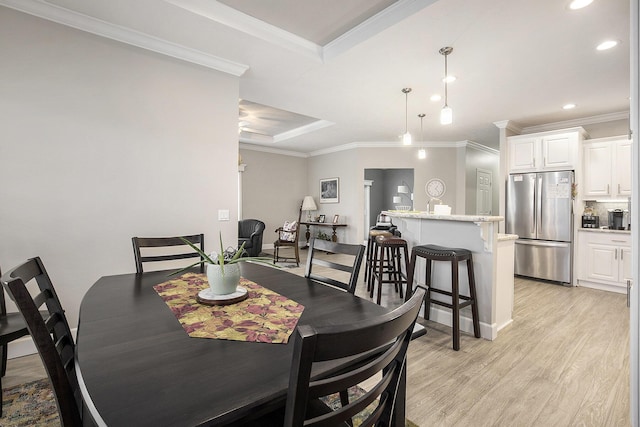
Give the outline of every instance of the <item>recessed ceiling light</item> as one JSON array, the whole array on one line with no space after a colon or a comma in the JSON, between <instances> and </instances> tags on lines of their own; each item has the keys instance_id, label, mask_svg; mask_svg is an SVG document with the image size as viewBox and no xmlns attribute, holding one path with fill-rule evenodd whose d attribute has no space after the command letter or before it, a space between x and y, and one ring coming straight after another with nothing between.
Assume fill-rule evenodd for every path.
<instances>
[{"instance_id":1,"label":"recessed ceiling light","mask_svg":"<svg viewBox=\"0 0 640 427\"><path fill-rule=\"evenodd\" d=\"M600 51L610 49L614 47L618 44L618 41L614 40L609 40L599 44L596 48L596 49Z\"/></svg>"},{"instance_id":2,"label":"recessed ceiling light","mask_svg":"<svg viewBox=\"0 0 640 427\"><path fill-rule=\"evenodd\" d=\"M570 9L575 10L583 8L587 6L592 3L593 0L574 0L570 3L569 7Z\"/></svg>"},{"instance_id":3,"label":"recessed ceiling light","mask_svg":"<svg viewBox=\"0 0 640 427\"><path fill-rule=\"evenodd\" d=\"M449 75L442 79L443 82L450 83L456 80L456 77L452 75Z\"/></svg>"},{"instance_id":4,"label":"recessed ceiling light","mask_svg":"<svg viewBox=\"0 0 640 427\"><path fill-rule=\"evenodd\" d=\"M562 107L562 108L566 110L574 109L576 106L576 104L570 103L566 104Z\"/></svg>"},{"instance_id":5,"label":"recessed ceiling light","mask_svg":"<svg viewBox=\"0 0 640 427\"><path fill-rule=\"evenodd\" d=\"M430 100L434 102L439 101L442 99L441 95L437 94L435 94L430 97Z\"/></svg>"}]
</instances>

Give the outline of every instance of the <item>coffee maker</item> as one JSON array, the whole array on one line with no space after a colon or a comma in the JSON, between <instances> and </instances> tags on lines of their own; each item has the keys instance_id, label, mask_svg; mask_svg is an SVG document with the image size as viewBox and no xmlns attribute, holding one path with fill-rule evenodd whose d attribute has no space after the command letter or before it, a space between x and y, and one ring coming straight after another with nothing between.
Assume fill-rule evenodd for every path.
<instances>
[{"instance_id":1,"label":"coffee maker","mask_svg":"<svg viewBox=\"0 0 640 427\"><path fill-rule=\"evenodd\" d=\"M608 219L609 229L618 230L626 230L628 223L628 211L620 209L608 209Z\"/></svg>"}]
</instances>

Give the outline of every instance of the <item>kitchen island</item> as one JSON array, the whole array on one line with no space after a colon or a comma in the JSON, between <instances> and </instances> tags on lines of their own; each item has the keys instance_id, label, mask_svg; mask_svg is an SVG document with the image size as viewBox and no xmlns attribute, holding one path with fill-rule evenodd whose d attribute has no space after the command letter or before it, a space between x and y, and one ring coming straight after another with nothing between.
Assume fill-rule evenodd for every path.
<instances>
[{"instance_id":1,"label":"kitchen island","mask_svg":"<svg viewBox=\"0 0 640 427\"><path fill-rule=\"evenodd\" d=\"M500 216L458 215L436 215L425 212L385 211L384 214L390 216L411 250L412 246L430 244L469 249L473 254L473 260L481 334L484 339L493 340L497 337L498 331L512 322L514 275L514 243L518 236L498 234L498 223L505 219ZM435 262L433 270L433 283L437 283L438 287L451 290L451 263ZM450 310L433 304L430 313L430 320L450 326L452 322ZM461 310L460 330L473 333L470 306ZM415 283L425 285L425 260L418 257L415 276ZM469 296L466 266L460 262L460 292Z\"/></svg>"}]
</instances>

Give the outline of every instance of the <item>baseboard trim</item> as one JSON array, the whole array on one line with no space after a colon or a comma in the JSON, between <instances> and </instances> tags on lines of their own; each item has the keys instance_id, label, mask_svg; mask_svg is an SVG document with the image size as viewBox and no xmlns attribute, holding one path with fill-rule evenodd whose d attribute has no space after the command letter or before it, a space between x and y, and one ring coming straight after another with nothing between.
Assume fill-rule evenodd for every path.
<instances>
[{"instance_id":1,"label":"baseboard trim","mask_svg":"<svg viewBox=\"0 0 640 427\"><path fill-rule=\"evenodd\" d=\"M452 327L452 312L432 306L430 312L430 320L447 326ZM481 321L480 326L481 337L485 339L494 341L497 337L498 328L496 324L488 324ZM460 330L469 333L473 335L473 323L471 318L460 315Z\"/></svg>"}]
</instances>

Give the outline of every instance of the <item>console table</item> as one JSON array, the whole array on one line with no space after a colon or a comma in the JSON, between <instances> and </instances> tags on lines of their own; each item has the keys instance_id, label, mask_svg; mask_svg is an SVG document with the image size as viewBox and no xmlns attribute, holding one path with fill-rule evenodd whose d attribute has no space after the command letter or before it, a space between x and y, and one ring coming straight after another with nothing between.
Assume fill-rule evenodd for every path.
<instances>
[{"instance_id":1,"label":"console table","mask_svg":"<svg viewBox=\"0 0 640 427\"><path fill-rule=\"evenodd\" d=\"M332 234L331 238L332 242L337 242L336 228L341 227L346 227L348 224L340 223L331 223L315 222L300 222L300 224L306 226L306 235L305 233L306 240L306 244L305 248L309 246L310 232L310 226L328 227L332 227Z\"/></svg>"}]
</instances>

